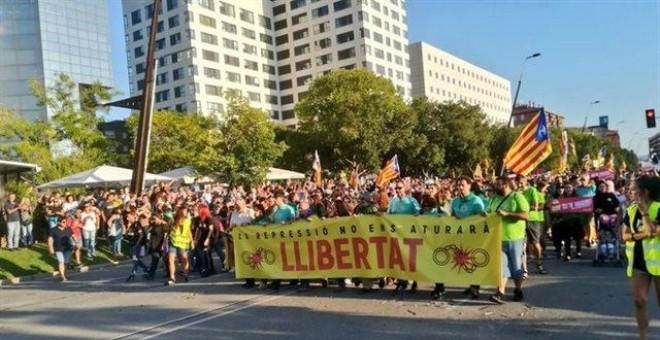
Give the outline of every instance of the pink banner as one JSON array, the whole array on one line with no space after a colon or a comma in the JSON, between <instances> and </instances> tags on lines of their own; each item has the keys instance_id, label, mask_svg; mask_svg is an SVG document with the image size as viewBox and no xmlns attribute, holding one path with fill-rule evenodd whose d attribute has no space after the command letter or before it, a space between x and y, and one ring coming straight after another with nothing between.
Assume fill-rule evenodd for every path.
<instances>
[{"instance_id":1,"label":"pink banner","mask_svg":"<svg viewBox=\"0 0 660 340\"><path fill-rule=\"evenodd\" d=\"M571 198L566 198L556 199L551 201L551 214L577 213L593 213L593 197L573 197Z\"/></svg>"},{"instance_id":2,"label":"pink banner","mask_svg":"<svg viewBox=\"0 0 660 340\"><path fill-rule=\"evenodd\" d=\"M589 174L591 178L595 178L596 177L600 180L613 180L615 177L613 172L605 168L601 168L599 169L590 171Z\"/></svg>"}]
</instances>

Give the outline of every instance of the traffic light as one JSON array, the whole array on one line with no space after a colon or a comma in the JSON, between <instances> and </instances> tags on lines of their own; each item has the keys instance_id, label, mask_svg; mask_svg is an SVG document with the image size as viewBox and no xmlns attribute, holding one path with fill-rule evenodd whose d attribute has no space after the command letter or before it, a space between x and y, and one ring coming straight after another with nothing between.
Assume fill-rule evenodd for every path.
<instances>
[{"instance_id":1,"label":"traffic light","mask_svg":"<svg viewBox=\"0 0 660 340\"><path fill-rule=\"evenodd\" d=\"M647 109L646 112L646 122L647 128L655 128L656 126L656 118L654 109Z\"/></svg>"}]
</instances>

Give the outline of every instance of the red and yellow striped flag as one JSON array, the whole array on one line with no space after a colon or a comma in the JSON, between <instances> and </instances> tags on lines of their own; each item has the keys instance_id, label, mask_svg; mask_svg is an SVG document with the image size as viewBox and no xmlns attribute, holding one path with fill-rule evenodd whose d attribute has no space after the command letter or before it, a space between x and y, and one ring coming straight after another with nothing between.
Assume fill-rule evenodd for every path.
<instances>
[{"instance_id":1,"label":"red and yellow striped flag","mask_svg":"<svg viewBox=\"0 0 660 340\"><path fill-rule=\"evenodd\" d=\"M315 183L317 187L321 187L322 185L322 177L321 172L322 170L321 165L320 158L318 154L318 151L315 151L315 158L312 167L314 171L313 178L313 182Z\"/></svg>"},{"instance_id":2,"label":"red and yellow striped flag","mask_svg":"<svg viewBox=\"0 0 660 340\"><path fill-rule=\"evenodd\" d=\"M524 128L507 153L504 159L504 163L511 172L522 175L527 175L533 171L544 160L552 153L552 147L550 141L550 136L546 121L546 117L543 107L539 112Z\"/></svg>"},{"instance_id":3,"label":"red and yellow striped flag","mask_svg":"<svg viewBox=\"0 0 660 340\"><path fill-rule=\"evenodd\" d=\"M389 160L379 173L376 179L376 185L381 186L387 183L393 179L398 178L400 174L400 171L397 154L391 159Z\"/></svg>"}]
</instances>

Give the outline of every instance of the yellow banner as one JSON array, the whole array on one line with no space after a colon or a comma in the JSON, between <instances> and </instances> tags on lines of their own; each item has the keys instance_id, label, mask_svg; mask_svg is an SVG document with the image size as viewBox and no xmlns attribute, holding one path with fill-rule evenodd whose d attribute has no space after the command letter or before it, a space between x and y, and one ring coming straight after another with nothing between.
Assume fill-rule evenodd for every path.
<instances>
[{"instance_id":1,"label":"yellow banner","mask_svg":"<svg viewBox=\"0 0 660 340\"><path fill-rule=\"evenodd\" d=\"M474 284L496 286L501 279L501 219L495 215L485 217L478 216L467 218L389 215L355 216L323 220L301 221L286 225L252 226L235 227L233 231L237 278L276 279L357 278L376 278L388 276L403 279L463 286Z\"/></svg>"}]
</instances>

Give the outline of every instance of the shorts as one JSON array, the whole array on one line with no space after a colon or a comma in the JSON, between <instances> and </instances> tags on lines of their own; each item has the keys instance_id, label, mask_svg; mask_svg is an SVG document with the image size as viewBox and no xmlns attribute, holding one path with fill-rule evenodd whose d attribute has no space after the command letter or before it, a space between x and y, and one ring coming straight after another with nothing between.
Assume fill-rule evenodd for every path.
<instances>
[{"instance_id":1,"label":"shorts","mask_svg":"<svg viewBox=\"0 0 660 340\"><path fill-rule=\"evenodd\" d=\"M543 227L543 223L542 222L534 221L528 221L526 225L526 233L528 242L535 243L540 243L541 236L544 229Z\"/></svg>"},{"instance_id":2,"label":"shorts","mask_svg":"<svg viewBox=\"0 0 660 340\"><path fill-rule=\"evenodd\" d=\"M72 252L70 251L59 251L55 253L55 254L59 264L69 264L71 257Z\"/></svg>"},{"instance_id":3,"label":"shorts","mask_svg":"<svg viewBox=\"0 0 660 340\"><path fill-rule=\"evenodd\" d=\"M168 254L174 254L179 257L182 257L184 254L187 255L189 250L186 246L186 248L180 248L175 246L171 244L169 244Z\"/></svg>"},{"instance_id":4,"label":"shorts","mask_svg":"<svg viewBox=\"0 0 660 340\"><path fill-rule=\"evenodd\" d=\"M522 279L524 274L522 266L523 262L523 251L525 243L524 238L519 240L509 241L502 241L502 267L504 278Z\"/></svg>"}]
</instances>

